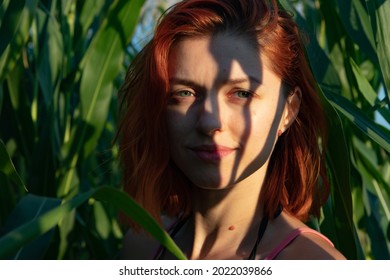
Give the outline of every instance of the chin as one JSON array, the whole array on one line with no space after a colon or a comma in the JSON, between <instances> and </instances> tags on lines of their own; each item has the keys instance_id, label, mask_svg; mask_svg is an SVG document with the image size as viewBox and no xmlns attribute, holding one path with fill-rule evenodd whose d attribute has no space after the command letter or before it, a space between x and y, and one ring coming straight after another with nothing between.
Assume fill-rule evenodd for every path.
<instances>
[{"instance_id":1,"label":"chin","mask_svg":"<svg viewBox=\"0 0 390 280\"><path fill-rule=\"evenodd\" d=\"M222 190L227 190L232 188L235 186L232 184L219 182L217 183L207 183L201 182L203 183L193 183L194 188L198 188L200 189L213 191Z\"/></svg>"}]
</instances>

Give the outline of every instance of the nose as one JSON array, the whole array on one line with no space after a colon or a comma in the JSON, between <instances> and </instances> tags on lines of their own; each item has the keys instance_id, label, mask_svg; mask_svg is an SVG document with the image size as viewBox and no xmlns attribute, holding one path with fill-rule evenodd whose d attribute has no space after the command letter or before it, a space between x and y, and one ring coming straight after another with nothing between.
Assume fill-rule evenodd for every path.
<instances>
[{"instance_id":1,"label":"nose","mask_svg":"<svg viewBox=\"0 0 390 280\"><path fill-rule=\"evenodd\" d=\"M197 124L196 129L203 134L210 136L214 135L217 132L222 130L222 126L221 109L216 95L208 95L204 100L202 104L199 109Z\"/></svg>"}]
</instances>

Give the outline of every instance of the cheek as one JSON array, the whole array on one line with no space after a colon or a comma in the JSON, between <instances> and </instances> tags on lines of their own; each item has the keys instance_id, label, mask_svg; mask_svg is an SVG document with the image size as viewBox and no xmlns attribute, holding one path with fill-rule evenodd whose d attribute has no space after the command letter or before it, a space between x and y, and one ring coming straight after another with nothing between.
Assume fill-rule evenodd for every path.
<instances>
[{"instance_id":1,"label":"cheek","mask_svg":"<svg viewBox=\"0 0 390 280\"><path fill-rule=\"evenodd\" d=\"M277 123L275 116L275 112L271 113L269 110L267 111L262 108L257 108L246 112L242 112L239 114L232 114L229 119L229 126L230 130L236 138L240 140L243 144L252 139L257 139L259 145L273 130L277 127Z\"/></svg>"},{"instance_id":2,"label":"cheek","mask_svg":"<svg viewBox=\"0 0 390 280\"><path fill-rule=\"evenodd\" d=\"M181 112L174 110L167 110L165 118L166 120L166 124L168 135L168 139L170 143L176 143L181 142L183 141L183 137L188 134L189 130L191 130L191 126L190 121L186 119L185 115Z\"/></svg>"},{"instance_id":3,"label":"cheek","mask_svg":"<svg viewBox=\"0 0 390 280\"><path fill-rule=\"evenodd\" d=\"M177 119L178 115L176 112L168 111L167 112L165 117L166 121L166 124L168 135L169 142L171 143L173 141L174 143L177 137L178 131Z\"/></svg>"},{"instance_id":4,"label":"cheek","mask_svg":"<svg viewBox=\"0 0 390 280\"><path fill-rule=\"evenodd\" d=\"M244 149L246 155L250 154L255 155L263 152L267 154L271 151L276 141L277 130L279 125L280 117L275 111L271 113L271 110L265 110L265 108L257 108L257 110L252 110L250 114L233 117L230 121L231 130Z\"/></svg>"}]
</instances>

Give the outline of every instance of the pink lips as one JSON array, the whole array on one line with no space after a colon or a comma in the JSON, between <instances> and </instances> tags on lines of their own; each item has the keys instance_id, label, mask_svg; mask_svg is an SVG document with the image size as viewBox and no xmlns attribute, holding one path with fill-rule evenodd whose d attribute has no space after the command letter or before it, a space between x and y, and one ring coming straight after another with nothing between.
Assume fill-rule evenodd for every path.
<instances>
[{"instance_id":1,"label":"pink lips","mask_svg":"<svg viewBox=\"0 0 390 280\"><path fill-rule=\"evenodd\" d=\"M217 145L201 145L193 147L191 149L196 155L196 156L202 160L207 161L218 161L232 153L235 149L223 146Z\"/></svg>"}]
</instances>

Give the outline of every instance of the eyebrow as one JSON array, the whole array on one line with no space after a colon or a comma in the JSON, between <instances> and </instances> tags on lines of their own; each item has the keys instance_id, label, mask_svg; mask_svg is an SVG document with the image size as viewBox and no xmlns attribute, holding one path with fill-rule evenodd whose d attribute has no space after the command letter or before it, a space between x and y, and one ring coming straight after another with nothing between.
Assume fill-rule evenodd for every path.
<instances>
[{"instance_id":1,"label":"eyebrow","mask_svg":"<svg viewBox=\"0 0 390 280\"><path fill-rule=\"evenodd\" d=\"M172 84L177 84L190 86L194 87L198 87L200 86L196 83L188 79L178 78L171 78L170 80L169 78L169 83Z\"/></svg>"},{"instance_id":2,"label":"eyebrow","mask_svg":"<svg viewBox=\"0 0 390 280\"><path fill-rule=\"evenodd\" d=\"M247 82L254 83L260 85L262 84L260 80L252 76L248 76L248 77L239 78L231 79L227 79L225 80L220 84L225 85L227 84L232 85L239 84ZM170 79L169 80L170 84L180 84L195 87L199 87L199 85L193 81L189 80L190 79L178 78L172 78Z\"/></svg>"},{"instance_id":3,"label":"eyebrow","mask_svg":"<svg viewBox=\"0 0 390 280\"><path fill-rule=\"evenodd\" d=\"M261 81L258 79L252 76L247 76L249 77L237 78L233 79L229 79L225 80L222 84L239 84L247 82L253 83L257 83L257 84L261 85Z\"/></svg>"}]
</instances>

